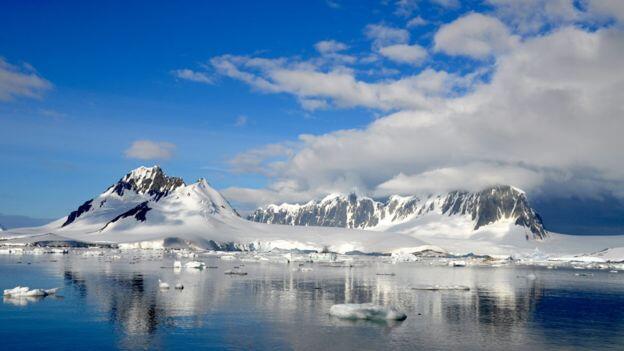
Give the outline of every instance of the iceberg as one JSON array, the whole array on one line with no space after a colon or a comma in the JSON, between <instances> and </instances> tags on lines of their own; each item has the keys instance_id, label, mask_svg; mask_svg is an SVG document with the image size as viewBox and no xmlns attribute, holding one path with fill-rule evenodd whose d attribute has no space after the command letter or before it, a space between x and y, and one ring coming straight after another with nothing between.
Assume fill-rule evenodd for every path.
<instances>
[{"instance_id":1,"label":"iceberg","mask_svg":"<svg viewBox=\"0 0 624 351\"><path fill-rule=\"evenodd\" d=\"M205 267L205 263L204 262L196 261L190 261L185 264L185 267L188 268L202 269Z\"/></svg>"},{"instance_id":2,"label":"iceberg","mask_svg":"<svg viewBox=\"0 0 624 351\"><path fill-rule=\"evenodd\" d=\"M30 290L29 287L24 287L18 286L12 289L5 289L2 294L6 297L13 297L11 298L20 297L44 297L50 295L54 295L61 288L45 289L36 289Z\"/></svg>"},{"instance_id":3,"label":"iceberg","mask_svg":"<svg viewBox=\"0 0 624 351\"><path fill-rule=\"evenodd\" d=\"M363 304L337 304L332 306L329 311L329 314L338 318L345 319L350 319L357 320L355 319L368 320L389 320L402 321L406 319L407 317L405 313L401 312L393 307L386 307L369 303Z\"/></svg>"}]
</instances>

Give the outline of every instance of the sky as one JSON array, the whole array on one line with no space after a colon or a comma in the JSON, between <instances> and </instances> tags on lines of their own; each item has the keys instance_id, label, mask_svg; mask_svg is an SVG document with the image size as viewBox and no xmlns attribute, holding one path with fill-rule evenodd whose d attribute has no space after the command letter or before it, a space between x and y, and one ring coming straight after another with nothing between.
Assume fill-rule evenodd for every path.
<instances>
[{"instance_id":1,"label":"sky","mask_svg":"<svg viewBox=\"0 0 624 351\"><path fill-rule=\"evenodd\" d=\"M490 0L474 1L434 0L364 1L321 0L301 2L284 1L170 2L138 1L3 1L0 10L0 213L45 218L61 217L138 166L160 164L167 173L192 181L203 176L243 212L269 203L303 202L335 192L351 192L379 198L392 194L427 194L458 189L475 191L494 184L510 184L525 190L550 229L583 234L624 233L624 142L621 135L624 130L624 2L616 0Z\"/></svg>"}]
</instances>

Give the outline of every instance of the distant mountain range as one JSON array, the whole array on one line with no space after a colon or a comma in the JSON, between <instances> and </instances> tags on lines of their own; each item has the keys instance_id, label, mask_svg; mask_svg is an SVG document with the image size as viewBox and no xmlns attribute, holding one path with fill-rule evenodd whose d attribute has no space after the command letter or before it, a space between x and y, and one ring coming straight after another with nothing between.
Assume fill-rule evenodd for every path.
<instances>
[{"instance_id":1,"label":"distant mountain range","mask_svg":"<svg viewBox=\"0 0 624 351\"><path fill-rule=\"evenodd\" d=\"M375 230L408 232L416 234L419 230L423 231L451 226L455 231L460 230L470 233L485 227L506 223L525 228L527 238L544 239L548 235L541 218L530 206L525 193L512 186L502 185L489 187L478 192L456 191L422 197L416 196L402 196L394 195L382 200L377 200L367 197L360 197L356 195L332 194L321 200L309 202L305 204L291 204L271 205L258 209L248 216L249 220L266 223L308 226L327 226Z\"/></svg>"},{"instance_id":2,"label":"distant mountain range","mask_svg":"<svg viewBox=\"0 0 624 351\"><path fill-rule=\"evenodd\" d=\"M40 227L6 229L0 233L0 245L100 245L147 249L179 247L219 250L253 250L257 251L298 250L331 251L341 253L409 253L431 251L457 254L530 255L546 253L571 257L578 254L598 253L618 258L619 252L624 252L624 236L573 236L547 232L539 215L531 208L524 192L511 186L495 186L476 192L457 191L425 196L391 196L382 200L352 195L335 194L300 205L270 205L253 213L248 220L240 217L227 200L204 179L187 185L181 178L167 176L159 166L137 168L126 174L100 194L82 203L67 215Z\"/></svg>"},{"instance_id":3,"label":"distant mountain range","mask_svg":"<svg viewBox=\"0 0 624 351\"><path fill-rule=\"evenodd\" d=\"M84 202L66 216L40 227L15 229L2 232L0 240L9 240L18 243L44 245L93 243L123 245L136 248L193 247L218 250L269 250L273 249L328 250L339 252L359 251L364 252L391 252L398 249L416 250L427 245L422 241L406 235L320 227L311 228L276 226L248 221L240 217L225 198L203 179L188 185L181 178L167 176L159 166L135 168L99 195Z\"/></svg>"},{"instance_id":4,"label":"distant mountain range","mask_svg":"<svg viewBox=\"0 0 624 351\"><path fill-rule=\"evenodd\" d=\"M29 227L41 226L52 221L52 219L42 218L35 218L26 216L18 215L8 215L0 213L0 229L4 229L4 230L12 228Z\"/></svg>"}]
</instances>

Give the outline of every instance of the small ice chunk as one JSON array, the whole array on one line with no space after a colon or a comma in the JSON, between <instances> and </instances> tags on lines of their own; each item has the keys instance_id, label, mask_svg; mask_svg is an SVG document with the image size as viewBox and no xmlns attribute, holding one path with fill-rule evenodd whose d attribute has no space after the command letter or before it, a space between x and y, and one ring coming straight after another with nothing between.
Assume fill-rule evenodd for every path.
<instances>
[{"instance_id":1,"label":"small ice chunk","mask_svg":"<svg viewBox=\"0 0 624 351\"><path fill-rule=\"evenodd\" d=\"M344 319L353 319L376 320L394 320L401 321L407 318L406 314L392 307L386 307L369 303L363 304L339 304L333 305L330 309L329 314L336 317Z\"/></svg>"},{"instance_id":2,"label":"small ice chunk","mask_svg":"<svg viewBox=\"0 0 624 351\"><path fill-rule=\"evenodd\" d=\"M173 267L176 268L181 268L182 266L182 265L181 261L174 261Z\"/></svg>"},{"instance_id":3,"label":"small ice chunk","mask_svg":"<svg viewBox=\"0 0 624 351\"><path fill-rule=\"evenodd\" d=\"M170 285L168 283L164 282L159 279L158 281L159 283L159 288L165 290L170 288Z\"/></svg>"},{"instance_id":4,"label":"small ice chunk","mask_svg":"<svg viewBox=\"0 0 624 351\"><path fill-rule=\"evenodd\" d=\"M205 267L205 263L204 262L196 261L190 261L185 264L185 267L188 268L202 269Z\"/></svg>"},{"instance_id":5,"label":"small ice chunk","mask_svg":"<svg viewBox=\"0 0 624 351\"><path fill-rule=\"evenodd\" d=\"M176 283L175 288L176 289L180 290L184 289L184 287L182 283Z\"/></svg>"}]
</instances>

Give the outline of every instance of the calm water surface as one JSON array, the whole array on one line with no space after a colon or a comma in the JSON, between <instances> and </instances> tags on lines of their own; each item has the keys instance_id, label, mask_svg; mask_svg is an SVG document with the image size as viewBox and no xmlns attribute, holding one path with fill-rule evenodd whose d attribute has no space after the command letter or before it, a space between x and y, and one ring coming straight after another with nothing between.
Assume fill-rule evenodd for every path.
<instances>
[{"instance_id":1,"label":"calm water surface","mask_svg":"<svg viewBox=\"0 0 624 351\"><path fill-rule=\"evenodd\" d=\"M296 272L297 265L262 263L243 263L248 276L226 276L224 271L242 263L211 258L201 259L219 269L175 271L161 266L172 266L172 260L166 257L134 262L128 259L109 262L104 257L56 256L0 256L0 289L23 285L38 288L62 287L60 296L34 300L4 299L0 307L0 350L54 349L78 350L125 349L190 349L352 350L409 349L442 350L541 350L545 349L584 350L624 350L624 275L595 271L593 276L581 277L575 275L578 271L515 267L499 268L465 268L435 267L418 264L389 264L375 263L365 267L337 268L312 265L312 272ZM335 319L327 314L332 304L370 302L396 306L407 312L408 318L405 322L381 323L365 321L354 322ZM472 287L468 292L431 292L411 289L425 284L460 284ZM158 290L158 278L171 284L182 282L186 289L163 291ZM532 281L523 277L533 272L538 278ZM378 276L380 272L394 272L396 276Z\"/></svg>"}]
</instances>

